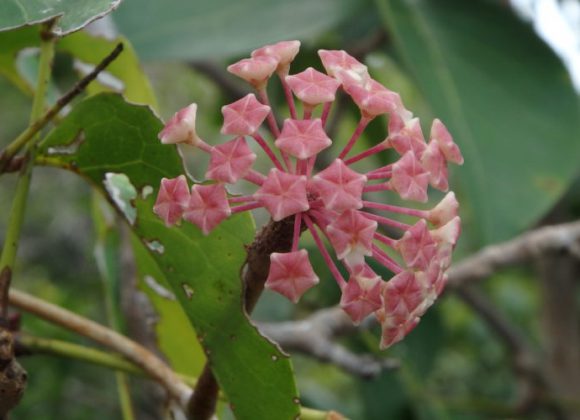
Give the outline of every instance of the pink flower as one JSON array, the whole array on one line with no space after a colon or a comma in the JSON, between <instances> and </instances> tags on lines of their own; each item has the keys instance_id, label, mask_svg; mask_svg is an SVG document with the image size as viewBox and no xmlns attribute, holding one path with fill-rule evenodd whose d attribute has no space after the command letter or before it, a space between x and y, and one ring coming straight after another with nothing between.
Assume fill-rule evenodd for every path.
<instances>
[{"instance_id":1,"label":"pink flower","mask_svg":"<svg viewBox=\"0 0 580 420\"><path fill-rule=\"evenodd\" d=\"M191 194L187 207L183 215L184 219L198 226L202 231L206 235L231 214L231 212L226 195L226 191L222 184L203 185L197 184L192 187Z\"/></svg>"},{"instance_id":2,"label":"pink flower","mask_svg":"<svg viewBox=\"0 0 580 420\"><path fill-rule=\"evenodd\" d=\"M318 283L319 279L314 272L309 260L307 251L303 249L297 251L286 253L271 253L271 266L269 274L264 286L283 295L296 304L301 296L309 289Z\"/></svg>"},{"instance_id":3,"label":"pink flower","mask_svg":"<svg viewBox=\"0 0 580 420\"><path fill-rule=\"evenodd\" d=\"M318 195L324 203L325 207L340 212L351 209L357 209L362 207L362 195L364 186L367 180L365 176L358 173L351 169L340 159L336 159L330 166L313 177L312 188Z\"/></svg>"},{"instance_id":4,"label":"pink flower","mask_svg":"<svg viewBox=\"0 0 580 420\"><path fill-rule=\"evenodd\" d=\"M340 305L356 324L374 312L382 327L381 347L385 348L399 341L417 325L421 317L441 293L447 280L446 274L461 228L457 201L452 191L429 211L388 203L395 198L424 202L428 200L429 185L444 191L448 189L448 163L463 163L461 153L443 124L438 120L433 121L429 143L425 143L420 123L404 106L400 96L371 78L365 65L343 51L318 51L327 75L310 68L298 74L288 76L290 65L299 50L299 41L287 41L256 49L251 56L228 67L229 71L250 83L256 90L259 100L252 94L222 108L224 122L221 132L234 138L212 148L195 134L195 106L170 120L160 136L163 142L188 142L210 155L206 177L218 183L209 185L194 185L189 195L185 177L162 181L154 211L170 226L182 218L193 223L206 235L231 214L263 207L275 222L287 219L295 224L289 252L272 253L266 287L283 295L294 302L319 281L311 265L307 251L299 248L302 230L308 231L342 293ZM342 89L360 110L361 118L349 139L330 139L326 131L327 119L338 88ZM266 85L275 72L280 79L291 117L283 120L281 131L269 102ZM369 122L384 115L388 118L388 137L374 140L374 146L351 155ZM377 153L387 153L392 149L399 155L394 161L364 173L356 172L351 166ZM260 154L272 163L267 175L252 169L256 156L246 141L249 136L261 150ZM225 185L245 180L256 187L248 195L228 197ZM343 145L327 167L317 168L317 157L334 143ZM391 275L381 279L367 264L371 259L386 269ZM297 116L295 98L302 102L303 116ZM260 134L264 122L272 135ZM345 279L337 264L342 264L348 274ZM333 252L327 248L324 237L328 239ZM387 226L389 234L382 232Z\"/></svg>"},{"instance_id":5,"label":"pink flower","mask_svg":"<svg viewBox=\"0 0 580 420\"><path fill-rule=\"evenodd\" d=\"M166 226L171 226L175 224L180 220L189 201L189 188L187 184L186 178L183 174L174 179L162 178L161 185L153 211L165 222Z\"/></svg>"},{"instance_id":6,"label":"pink flower","mask_svg":"<svg viewBox=\"0 0 580 420\"><path fill-rule=\"evenodd\" d=\"M336 92L340 85L339 81L310 67L301 73L286 77L286 81L296 96L304 103L312 106L334 101Z\"/></svg>"},{"instance_id":7,"label":"pink flower","mask_svg":"<svg viewBox=\"0 0 580 420\"><path fill-rule=\"evenodd\" d=\"M223 144L213 147L210 153L210 161L208 169L205 176L209 179L229 183L234 183L249 173L252 165L256 159L256 154L251 151L243 137L239 137Z\"/></svg>"},{"instance_id":8,"label":"pink flower","mask_svg":"<svg viewBox=\"0 0 580 420\"><path fill-rule=\"evenodd\" d=\"M303 212L309 209L309 204L306 192L306 187L307 177L283 172L273 168L260 188L254 195L254 199L263 205L269 211L274 221L279 221L287 217L297 213Z\"/></svg>"},{"instance_id":9,"label":"pink flower","mask_svg":"<svg viewBox=\"0 0 580 420\"><path fill-rule=\"evenodd\" d=\"M167 144L186 143L195 145L198 139L196 131L196 121L197 105L194 103L177 112L167 123L164 128L159 134L159 138L163 144Z\"/></svg>"},{"instance_id":10,"label":"pink flower","mask_svg":"<svg viewBox=\"0 0 580 420\"><path fill-rule=\"evenodd\" d=\"M291 156L301 159L306 159L316 155L321 151L325 149L331 145L331 141L323 130L321 119L301 120L285 119L282 132L275 142L277 147Z\"/></svg>"},{"instance_id":11,"label":"pink flower","mask_svg":"<svg viewBox=\"0 0 580 420\"><path fill-rule=\"evenodd\" d=\"M231 104L222 107L222 113L224 117L224 123L221 130L221 134L237 135L241 136L254 134L266 118L270 111L270 107L263 104L257 100L254 94L248 94L243 98Z\"/></svg>"},{"instance_id":12,"label":"pink flower","mask_svg":"<svg viewBox=\"0 0 580 420\"><path fill-rule=\"evenodd\" d=\"M340 306L350 317L354 324L358 325L362 320L374 312L380 309L382 305L381 292L383 285L383 280L366 265L358 268L351 276L346 286L343 290Z\"/></svg>"}]
</instances>

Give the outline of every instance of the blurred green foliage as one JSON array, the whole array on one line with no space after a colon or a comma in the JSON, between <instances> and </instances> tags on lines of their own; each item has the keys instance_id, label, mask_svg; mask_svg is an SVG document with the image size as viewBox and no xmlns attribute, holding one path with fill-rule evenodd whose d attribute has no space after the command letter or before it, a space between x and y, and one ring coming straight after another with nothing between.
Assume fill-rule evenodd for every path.
<instances>
[{"instance_id":1,"label":"blurred green foliage","mask_svg":"<svg viewBox=\"0 0 580 420\"><path fill-rule=\"evenodd\" d=\"M315 52L317 48L365 49L365 60L374 78L401 94L405 103L426 125L435 115L447 122L466 155L466 165L455 171L452 185L460 184L464 225L463 256L489 242L507 238L535 224L573 183L580 153L578 99L556 57L510 9L496 2L448 0L407 2L399 0L356 1L336 0L287 2L255 0L223 2L173 0L165 2L127 0L113 16L119 30L133 42L153 86L154 95L140 72L135 56L125 55L125 62L110 70L115 77L136 82L124 92L131 100L153 104L155 95L159 100L159 113L165 117L192 101L199 103L199 128L207 140L219 142L220 106L233 100L209 78L190 67L192 60L231 61L265 43L296 37L305 42L293 72L311 66L321 68ZM509 354L483 321L455 296L445 296L402 344L379 354L377 330L343 340L350 349L400 358L402 368L369 381L358 379L299 355L292 358L303 404L314 407L337 410L354 419L473 419L513 417L518 389ZM15 284L46 299L101 322L107 322L101 283L93 256L94 236L90 214L90 190L81 180L54 169L38 168L35 172ZM37 355L21 359L31 376L25 398L14 414L14 419L121 419L112 372L77 362ZM27 125L30 88L21 72L23 58L15 55L22 45L34 45L33 29L24 29L20 41L14 32L0 33L0 85L0 148ZM538 316L540 297L533 273L523 269L503 272L488 280L484 292L523 330L537 348L541 345ZM312 259L322 283L307 294L297 308L271 293L265 294L254 316L261 320L280 320L306 315L310 311L338 303L339 294L316 251ZM56 65L55 88L63 90L75 76L68 53L86 63L95 64L114 42L89 37L86 33L78 33L64 40ZM41 336L79 341L72 335L25 314L23 329ZM0 183L0 238L3 234L16 176L4 175ZM347 107L336 127L335 141L346 141L359 118L354 107ZM376 121L359 144L361 148L382 140L385 135L384 121ZM579 216L578 187L569 190L566 204L571 215ZM192 174L202 174L203 157L187 156ZM279 88L273 87L274 103L283 109ZM148 403L135 393L135 405L147 409Z\"/></svg>"}]
</instances>

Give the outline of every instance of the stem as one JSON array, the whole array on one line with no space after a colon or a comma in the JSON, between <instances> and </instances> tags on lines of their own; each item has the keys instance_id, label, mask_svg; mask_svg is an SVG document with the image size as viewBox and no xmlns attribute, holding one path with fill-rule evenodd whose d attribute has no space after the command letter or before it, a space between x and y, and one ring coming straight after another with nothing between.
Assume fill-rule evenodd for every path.
<instances>
[{"instance_id":1,"label":"stem","mask_svg":"<svg viewBox=\"0 0 580 420\"><path fill-rule=\"evenodd\" d=\"M372 208L385 211L417 217L422 218L428 218L429 214L429 211L420 210L397 206L378 203L367 201L363 201L363 206L366 208Z\"/></svg>"},{"instance_id":2,"label":"stem","mask_svg":"<svg viewBox=\"0 0 580 420\"><path fill-rule=\"evenodd\" d=\"M233 214L245 211L247 211L262 207L263 207L263 205L257 202L252 202L250 203L237 206L231 207L231 213Z\"/></svg>"},{"instance_id":3,"label":"stem","mask_svg":"<svg viewBox=\"0 0 580 420\"><path fill-rule=\"evenodd\" d=\"M270 159L279 171L284 171L284 170L280 162L272 150L264 139L260 134L256 132L252 136L256 141L262 148L266 154Z\"/></svg>"},{"instance_id":4,"label":"stem","mask_svg":"<svg viewBox=\"0 0 580 420\"><path fill-rule=\"evenodd\" d=\"M35 315L50 322L61 326L80 335L95 341L119 353L138 366L165 388L172 398L185 406L191 395L191 388L184 383L162 360L141 345L118 333L97 323L58 306L47 302L21 291L17 291L12 288L9 294L10 303L17 308Z\"/></svg>"},{"instance_id":5,"label":"stem","mask_svg":"<svg viewBox=\"0 0 580 420\"><path fill-rule=\"evenodd\" d=\"M10 160L27 144L31 141L38 132L43 128L67 105L86 88L88 84L96 78L100 72L104 70L123 50L123 44L119 43L112 52L99 63L92 71L79 81L63 96L58 99L56 103L41 116L32 123L12 142L0 153L0 173L2 173Z\"/></svg>"},{"instance_id":6,"label":"stem","mask_svg":"<svg viewBox=\"0 0 580 420\"><path fill-rule=\"evenodd\" d=\"M388 218L363 211L361 211L361 215L362 214L369 219L376 221L380 224L392 227L398 228L405 231L409 229L411 226L407 224Z\"/></svg>"},{"instance_id":7,"label":"stem","mask_svg":"<svg viewBox=\"0 0 580 420\"><path fill-rule=\"evenodd\" d=\"M0 284L1 300L5 302L11 280L12 272L16 257L21 230L25 213L31 177L34 155L34 143L39 139L35 132L30 135L31 142L28 146L28 152L22 165L21 172L16 188L16 193L10 211L7 230L0 258L0 271L3 282ZM39 71L30 119L29 129L42 113L44 106L47 85L50 79L52 62L54 55L54 46L55 40L51 33L54 20L43 25L39 63ZM0 156L0 172L4 166L2 162L3 152ZM1 308L3 313L6 308Z\"/></svg>"},{"instance_id":8,"label":"stem","mask_svg":"<svg viewBox=\"0 0 580 420\"><path fill-rule=\"evenodd\" d=\"M373 253L372 257L376 259L380 263L395 274L398 274L404 270L391 258L383 251L375 245L373 243L372 248Z\"/></svg>"},{"instance_id":9,"label":"stem","mask_svg":"<svg viewBox=\"0 0 580 420\"><path fill-rule=\"evenodd\" d=\"M333 102L328 102L323 105L323 110L321 116L322 126L325 127L326 125L327 120L330 113L331 107Z\"/></svg>"},{"instance_id":10,"label":"stem","mask_svg":"<svg viewBox=\"0 0 580 420\"><path fill-rule=\"evenodd\" d=\"M272 107L269 100L266 88L266 85L258 90L258 94L261 101L265 105L270 106L270 112L268 113L267 120L270 129L272 133L276 138L280 136L280 131L275 118Z\"/></svg>"},{"instance_id":11,"label":"stem","mask_svg":"<svg viewBox=\"0 0 580 420\"><path fill-rule=\"evenodd\" d=\"M372 118L362 116L353 134L347 144L338 157L339 159L343 159L350 151L366 127L370 122Z\"/></svg>"},{"instance_id":12,"label":"stem","mask_svg":"<svg viewBox=\"0 0 580 420\"><path fill-rule=\"evenodd\" d=\"M33 353L43 353L82 361L94 364L126 373L144 376L148 376L148 372L142 369L137 365L123 357L115 353L108 352L85 346L60 340L43 338L22 334L17 337L17 343L24 347L23 354ZM194 387L197 382L197 378L177 373L176 375L185 383Z\"/></svg>"},{"instance_id":13,"label":"stem","mask_svg":"<svg viewBox=\"0 0 580 420\"><path fill-rule=\"evenodd\" d=\"M288 104L289 109L291 118L293 119L297 119L296 109L294 100L292 92L286 81L284 76L283 75L279 75L280 80L283 87L284 92L286 100Z\"/></svg>"},{"instance_id":14,"label":"stem","mask_svg":"<svg viewBox=\"0 0 580 420\"><path fill-rule=\"evenodd\" d=\"M348 165L359 161L365 158L385 150L390 147L388 141L384 141L354 156L344 161L344 163Z\"/></svg>"},{"instance_id":15,"label":"stem","mask_svg":"<svg viewBox=\"0 0 580 420\"><path fill-rule=\"evenodd\" d=\"M309 230L323 257L333 276L337 282L341 290L346 286L346 282L343 278L327 250L314 225L312 221L309 216L305 214L304 216L304 220Z\"/></svg>"}]
</instances>

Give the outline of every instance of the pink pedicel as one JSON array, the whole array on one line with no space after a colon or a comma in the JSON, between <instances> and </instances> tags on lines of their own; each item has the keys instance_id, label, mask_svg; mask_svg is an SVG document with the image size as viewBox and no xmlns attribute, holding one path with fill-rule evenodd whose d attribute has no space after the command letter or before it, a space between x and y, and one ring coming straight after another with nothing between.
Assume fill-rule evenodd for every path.
<instances>
[{"instance_id":1,"label":"pink pedicel","mask_svg":"<svg viewBox=\"0 0 580 420\"><path fill-rule=\"evenodd\" d=\"M373 313L382 326L381 348L387 348L404 338L419 322L421 317L443 291L453 251L461 231L458 202L452 191L430 210L400 205L401 200L428 202L430 187L444 191L449 189L448 163L463 164L463 158L446 127L437 118L433 122L427 143L420 122L404 105L400 96L372 79L365 65L344 51L319 50L325 74L311 68L290 75L290 66L300 47L299 41L284 41L254 50L252 56L229 66L228 71L249 83L256 91L222 108L223 122L221 134L232 137L220 145L209 146L195 130L196 105L192 104L172 117L158 136L163 143L183 143L196 147L210 156L205 178L214 183L193 185L190 194L186 176L162 180L153 210L168 227L178 224L182 219L194 224L206 235L232 215L262 207L275 222L286 220L294 223L290 252L272 253L266 287L296 303L319 279L310 263L308 251L300 247L301 232L307 231L342 293L340 305L356 325ZM360 121L348 138L330 138L327 133L326 121L340 88L360 110ZM277 119L267 94L267 87L274 75L281 83L289 114ZM375 139L366 149L357 146L369 123L381 117L388 132L387 138ZM395 158L365 173L359 173L359 162L379 154ZM240 181L250 185L253 192L243 196L229 196L225 186ZM252 168L258 155L271 165L267 173ZM296 101L302 103L303 115L297 116ZM332 144L340 146L333 152ZM330 163L320 168L322 161Z\"/></svg>"}]
</instances>

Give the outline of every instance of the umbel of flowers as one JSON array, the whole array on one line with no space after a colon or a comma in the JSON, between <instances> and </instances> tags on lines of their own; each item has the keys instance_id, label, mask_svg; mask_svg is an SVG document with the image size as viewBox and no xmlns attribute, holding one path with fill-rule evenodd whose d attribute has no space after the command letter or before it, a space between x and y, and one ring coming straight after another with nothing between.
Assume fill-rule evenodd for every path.
<instances>
[{"instance_id":1,"label":"umbel of flowers","mask_svg":"<svg viewBox=\"0 0 580 420\"><path fill-rule=\"evenodd\" d=\"M463 164L463 157L443 123L435 118L426 142L418 119L404 107L400 96L371 78L365 65L343 51L318 51L327 74L311 68L297 74L289 75L290 64L299 51L300 42L287 41L257 49L247 58L229 66L228 71L252 85L256 91L222 108L224 120L221 133L233 137L228 142L213 146L205 142L196 131L196 103L176 112L158 136L164 144L182 143L198 148L209 155L209 165L205 177L213 183L189 186L185 176L162 180L154 211L169 227L183 219L194 224L207 234L231 214L264 207L275 222L290 217L295 218L291 252L271 254L271 266L265 286L297 302L304 292L319 282L306 250L299 248L300 233L305 229L309 231L342 293L340 305L356 324L374 312L382 327L381 347L385 348L400 340L413 329L444 288L452 252L461 230L456 197L451 191L432 210L421 210L368 200L367 193L385 191L397 194L404 200L427 202L429 185L442 191L448 191L447 163ZM347 142L329 138L325 130L333 102L339 89L349 96L360 110L360 122ZM377 144L357 154L349 153L369 123L380 115L388 115L388 136ZM284 90L290 114L279 127L267 96L267 84L275 73L279 78ZM396 161L363 173L352 170L352 164L392 148L398 156ZM255 141L273 165L265 175L252 168L257 156L247 144ZM225 186L243 180L255 185L255 193L245 196L229 196ZM315 170L317 154L337 143L333 161L323 170ZM366 264L371 258L392 272L392 278L383 279ZM395 218L403 214L417 220L410 225ZM349 278L343 277L334 260L344 264ZM295 99L302 102L303 115L297 115ZM259 130L263 123L267 124L271 137ZM381 232L381 227L387 227L390 235Z\"/></svg>"}]
</instances>

